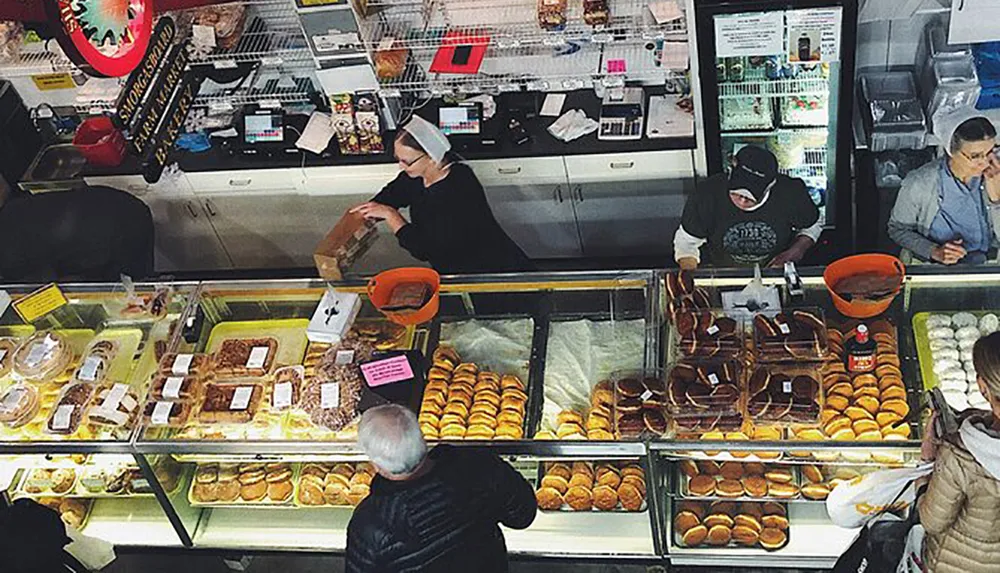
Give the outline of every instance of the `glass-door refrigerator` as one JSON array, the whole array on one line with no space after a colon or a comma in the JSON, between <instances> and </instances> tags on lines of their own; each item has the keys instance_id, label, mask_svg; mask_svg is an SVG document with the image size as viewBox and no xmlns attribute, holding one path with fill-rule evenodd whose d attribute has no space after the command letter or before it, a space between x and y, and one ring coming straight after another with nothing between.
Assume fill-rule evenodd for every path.
<instances>
[{"instance_id":1,"label":"glass-door refrigerator","mask_svg":"<svg viewBox=\"0 0 1000 573\"><path fill-rule=\"evenodd\" d=\"M745 145L759 145L773 152L783 173L803 180L820 211L826 227L820 249L834 256L851 247L852 227L852 195L849 163L852 149L851 116L857 13L857 0L695 0L695 7L708 174L728 170L735 153Z\"/></svg>"}]
</instances>

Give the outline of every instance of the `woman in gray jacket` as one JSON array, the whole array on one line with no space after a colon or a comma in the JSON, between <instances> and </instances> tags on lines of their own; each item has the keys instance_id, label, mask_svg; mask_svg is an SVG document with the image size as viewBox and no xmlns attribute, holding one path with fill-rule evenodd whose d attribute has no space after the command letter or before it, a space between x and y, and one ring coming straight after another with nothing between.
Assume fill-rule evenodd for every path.
<instances>
[{"instance_id":1,"label":"woman in gray jacket","mask_svg":"<svg viewBox=\"0 0 1000 573\"><path fill-rule=\"evenodd\" d=\"M973 110L961 110L935 121L935 130L947 155L910 173L904 180L888 223L889 237L915 258L924 261L934 261L945 265L984 263L996 249L1000 235L1000 162L996 155L996 130L990 121Z\"/></svg>"}]
</instances>

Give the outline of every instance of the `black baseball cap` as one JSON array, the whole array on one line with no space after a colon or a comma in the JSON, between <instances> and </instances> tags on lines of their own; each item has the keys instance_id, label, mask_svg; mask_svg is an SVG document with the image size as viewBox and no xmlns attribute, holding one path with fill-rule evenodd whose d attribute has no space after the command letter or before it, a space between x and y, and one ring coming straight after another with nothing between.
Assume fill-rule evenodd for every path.
<instances>
[{"instance_id":1,"label":"black baseball cap","mask_svg":"<svg viewBox=\"0 0 1000 573\"><path fill-rule=\"evenodd\" d=\"M745 146L736 153L736 163L730 173L728 187L730 191L747 190L758 203L764 199L770 187L777 178L778 170L778 164L774 155L767 150L756 146Z\"/></svg>"}]
</instances>

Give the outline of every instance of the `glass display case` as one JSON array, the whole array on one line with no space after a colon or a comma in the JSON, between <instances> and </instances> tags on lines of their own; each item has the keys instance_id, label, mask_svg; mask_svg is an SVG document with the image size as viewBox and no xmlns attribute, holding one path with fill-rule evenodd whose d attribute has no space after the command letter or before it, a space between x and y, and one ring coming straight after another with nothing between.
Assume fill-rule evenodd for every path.
<instances>
[{"instance_id":1,"label":"glass display case","mask_svg":"<svg viewBox=\"0 0 1000 573\"><path fill-rule=\"evenodd\" d=\"M337 290L361 293L362 306L350 332L336 346L310 342L305 330L328 284L309 280L216 282L171 286L167 317L123 316L126 294L117 286L64 287L70 303L28 326L10 309L0 322L1 334L17 338L14 355L34 333L89 329L57 376L45 382L5 373L2 391L26 385L38 390L40 405L29 423L2 429L0 484L16 497L27 494L54 506L87 533L125 545L177 545L226 550L343 551L352 510L369 493L373 472L355 443L358 413L374 400L355 371L359 362L388 353L417 352L428 380L452 381L432 373L443 348L501 382L512 403L494 416L472 416L472 406L460 423L433 408L431 381L397 398L418 412L428 442L492 450L519 470L534 487L541 510L528 530L505 532L510 552L530 556L669 559L675 564L733 566L751 556L761 565L829 568L857 533L832 525L822 502L837 483L879 468L914 464L919 456L925 386L938 383L972 403L968 388L921 365L936 360L927 324L951 320L958 369L966 370L958 331L974 322L981 334L999 326L995 284L1000 274L967 271L942 274L931 268L911 271L901 293L886 312L865 322L876 337L880 369L870 379L840 371L844 346L859 322L843 318L832 305L818 269L802 271L802 293L792 297L782 277L765 273L763 284L778 286L784 315L814 325L814 353L795 354L802 325L793 322L781 345L791 356L776 360L758 354L772 341L757 331L760 321L725 310L721 301L748 284L749 272L698 271L691 282L654 271L481 276L443 279L438 316L421 326L396 326L370 306L362 283L338 283ZM126 384L138 403L133 426L106 430L88 409L74 434L51 436L45 429L63 394L84 367L97 342L137 328L137 339L129 365L111 359L105 377ZM680 363L712 386L706 397L677 382ZM567 474L591 486L570 494L555 477ZM678 314L696 311L703 328L690 328ZM322 386L336 382L339 397L332 406ZM15 300L34 289L10 287ZM778 333L781 315L765 313ZM756 370L763 364L770 378L762 384ZM155 293L160 285L143 285L138 292ZM774 406L790 393L788 408Z\"/></svg>"},{"instance_id":2,"label":"glass display case","mask_svg":"<svg viewBox=\"0 0 1000 573\"><path fill-rule=\"evenodd\" d=\"M149 459L134 455L132 441L149 372L182 330L186 311L198 285L192 284L138 284L127 290L119 284L64 285L59 292L46 287L35 296L36 286L7 286L3 290L14 303L3 308L0 325L0 486L14 498L29 497L57 510L65 521L85 533L124 545L182 545L163 494L176 486L177 465L171 458Z\"/></svg>"}]
</instances>

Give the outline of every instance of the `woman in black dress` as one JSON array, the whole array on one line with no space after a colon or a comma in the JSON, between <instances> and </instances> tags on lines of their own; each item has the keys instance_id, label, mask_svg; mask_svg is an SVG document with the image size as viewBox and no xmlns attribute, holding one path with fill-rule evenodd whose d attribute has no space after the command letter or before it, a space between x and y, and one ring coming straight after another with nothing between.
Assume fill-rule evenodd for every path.
<instances>
[{"instance_id":1,"label":"woman in black dress","mask_svg":"<svg viewBox=\"0 0 1000 573\"><path fill-rule=\"evenodd\" d=\"M451 152L448 140L437 128L418 116L414 116L398 133L394 143L394 153L402 171L397 178L390 183L371 201L352 208L369 219L385 221L401 245L417 259L428 261L434 269L443 274L529 271L532 267L530 260L498 224L489 206L482 186L470 168ZM407 221L398 211L409 206L411 220Z\"/></svg>"}]
</instances>

